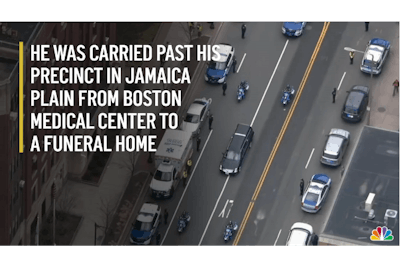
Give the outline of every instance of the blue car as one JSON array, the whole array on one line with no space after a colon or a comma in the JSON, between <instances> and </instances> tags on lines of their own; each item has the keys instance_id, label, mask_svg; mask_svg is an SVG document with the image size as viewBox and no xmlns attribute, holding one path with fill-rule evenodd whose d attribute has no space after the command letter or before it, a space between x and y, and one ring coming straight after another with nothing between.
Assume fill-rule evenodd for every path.
<instances>
[{"instance_id":1,"label":"blue car","mask_svg":"<svg viewBox=\"0 0 400 267\"><path fill-rule=\"evenodd\" d=\"M216 52L220 54L220 59L217 61L211 61L208 65L205 76L205 81L211 83L216 83L220 84L224 82L226 78L229 73L231 68L234 61L234 54L235 50L232 45L226 44L218 44L219 48Z\"/></svg>"},{"instance_id":2,"label":"blue car","mask_svg":"<svg viewBox=\"0 0 400 267\"><path fill-rule=\"evenodd\" d=\"M368 73L379 74L381 73L383 65L389 53L390 49L390 42L383 39L378 38L374 38L368 42L366 50L364 54L360 68L362 72Z\"/></svg>"},{"instance_id":3,"label":"blue car","mask_svg":"<svg viewBox=\"0 0 400 267\"><path fill-rule=\"evenodd\" d=\"M302 35L303 32L306 25L306 22L284 22L282 28L282 33L285 35L289 36L293 36L297 37Z\"/></svg>"},{"instance_id":4,"label":"blue car","mask_svg":"<svg viewBox=\"0 0 400 267\"><path fill-rule=\"evenodd\" d=\"M309 213L317 213L321 208L323 204L327 198L332 182L332 181L327 175L323 174L316 174L313 175L303 196L301 206L302 210Z\"/></svg>"}]
</instances>

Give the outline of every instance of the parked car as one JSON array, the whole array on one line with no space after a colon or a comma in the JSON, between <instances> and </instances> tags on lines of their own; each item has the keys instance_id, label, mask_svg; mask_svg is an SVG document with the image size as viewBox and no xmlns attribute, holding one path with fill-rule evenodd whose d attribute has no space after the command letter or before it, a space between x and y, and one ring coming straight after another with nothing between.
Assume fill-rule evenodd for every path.
<instances>
[{"instance_id":1,"label":"parked car","mask_svg":"<svg viewBox=\"0 0 400 267\"><path fill-rule=\"evenodd\" d=\"M160 221L161 207L156 204L148 203L144 203L141 208L136 220L132 225L130 236L130 240L131 244L144 245L149 245L153 236L154 236L159 225Z\"/></svg>"},{"instance_id":2,"label":"parked car","mask_svg":"<svg viewBox=\"0 0 400 267\"><path fill-rule=\"evenodd\" d=\"M302 198L301 206L302 210L311 213L316 213L319 211L326 200L332 183L331 179L327 175L323 174L314 174L308 184L308 186Z\"/></svg>"},{"instance_id":3,"label":"parked car","mask_svg":"<svg viewBox=\"0 0 400 267\"><path fill-rule=\"evenodd\" d=\"M380 74L382 70L383 65L389 53L390 49L390 42L386 40L378 38L374 38L368 42L367 47L362 60L360 68L362 72L369 73Z\"/></svg>"},{"instance_id":4,"label":"parked car","mask_svg":"<svg viewBox=\"0 0 400 267\"><path fill-rule=\"evenodd\" d=\"M222 43L218 44L219 48L216 52L220 54L220 59L217 61L213 61L209 62L208 65L205 76L205 81L212 83L216 83L220 84L224 82L231 69L234 59L234 55L235 51L234 47L229 44Z\"/></svg>"},{"instance_id":5,"label":"parked car","mask_svg":"<svg viewBox=\"0 0 400 267\"><path fill-rule=\"evenodd\" d=\"M254 132L251 126L243 124L238 124L234 134L232 136L229 143L225 153L222 153L223 157L220 164L220 171L227 175L234 174L240 172L242 165L248 149L250 148L253 140Z\"/></svg>"},{"instance_id":6,"label":"parked car","mask_svg":"<svg viewBox=\"0 0 400 267\"><path fill-rule=\"evenodd\" d=\"M299 222L295 223L294 223L290 230L289 235L287 239L286 246L306 246L310 244L311 238L313 234L313 227L310 225L305 223Z\"/></svg>"},{"instance_id":7,"label":"parked car","mask_svg":"<svg viewBox=\"0 0 400 267\"><path fill-rule=\"evenodd\" d=\"M210 106L212 102L212 98L207 99L203 97L204 98L195 99L194 101L189 107L186 113L184 121L181 124L180 129L187 132L192 132L194 136L197 136L200 132L207 118L210 114Z\"/></svg>"},{"instance_id":8,"label":"parked car","mask_svg":"<svg viewBox=\"0 0 400 267\"><path fill-rule=\"evenodd\" d=\"M284 22L282 26L282 33L285 35L289 36L293 36L297 37L302 35L303 32L306 25L306 22Z\"/></svg>"},{"instance_id":9,"label":"parked car","mask_svg":"<svg viewBox=\"0 0 400 267\"><path fill-rule=\"evenodd\" d=\"M348 95L344 104L342 111L342 119L352 122L360 122L367 108L369 99L369 89L367 86L357 85L352 87L350 91L348 91Z\"/></svg>"},{"instance_id":10,"label":"parked car","mask_svg":"<svg viewBox=\"0 0 400 267\"><path fill-rule=\"evenodd\" d=\"M332 128L328 135L324 148L323 153L320 160L322 164L333 166L339 166L342 162L345 153L349 144L350 140L350 133L345 130L334 128Z\"/></svg>"}]
</instances>

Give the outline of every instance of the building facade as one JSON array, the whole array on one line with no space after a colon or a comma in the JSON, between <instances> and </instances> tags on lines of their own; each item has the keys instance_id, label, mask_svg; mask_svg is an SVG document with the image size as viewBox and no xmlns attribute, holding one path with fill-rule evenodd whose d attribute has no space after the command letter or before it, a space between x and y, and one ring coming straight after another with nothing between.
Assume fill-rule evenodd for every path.
<instances>
[{"instance_id":1,"label":"building facade","mask_svg":"<svg viewBox=\"0 0 400 267\"><path fill-rule=\"evenodd\" d=\"M102 45L110 43L116 43L116 23L1 23L0 49L0 146L3 151L0 156L0 172L2 176L0 180L0 245L36 245L36 229L50 209L51 205L51 188L54 182L58 193L68 177L78 179L83 173L90 158L89 154L56 152L52 151L44 152L30 152L32 136L36 134L41 141L44 135L77 134L85 134L89 135L102 134L101 130L70 130L66 129L52 130L30 130L30 114L37 112L75 112L90 112L92 120L96 120L96 115L105 108L100 108L83 106L65 107L42 107L39 102L34 106L30 106L30 89L40 89L45 91L45 98L48 99L52 90L105 89L117 89L118 85L107 85L104 80L103 84L83 85L41 85L39 78L31 85L29 69L33 66L41 67L46 66L70 67L107 66L107 62L91 62L87 60L83 62L56 62L52 60L45 62L30 62L30 46L35 44L64 45L74 45L83 44L87 47L92 44ZM24 41L24 114L24 154L19 154L19 122L18 118L19 100L18 88L19 84L18 41Z\"/></svg>"}]
</instances>

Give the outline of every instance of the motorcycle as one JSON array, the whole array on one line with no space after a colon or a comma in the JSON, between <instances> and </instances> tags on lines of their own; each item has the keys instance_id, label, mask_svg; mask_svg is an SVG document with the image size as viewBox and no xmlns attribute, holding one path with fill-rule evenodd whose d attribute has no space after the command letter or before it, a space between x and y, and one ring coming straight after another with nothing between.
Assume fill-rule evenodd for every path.
<instances>
[{"instance_id":1,"label":"motorcycle","mask_svg":"<svg viewBox=\"0 0 400 267\"><path fill-rule=\"evenodd\" d=\"M224 235L223 235L225 243L226 243L232 239L233 235L238 229L238 224L235 222L230 222L225 228Z\"/></svg>"},{"instance_id":2,"label":"motorcycle","mask_svg":"<svg viewBox=\"0 0 400 267\"><path fill-rule=\"evenodd\" d=\"M183 212L181 216L179 217L178 222L178 232L179 234L183 232L188 224L191 218L188 212Z\"/></svg>"},{"instance_id":3,"label":"motorcycle","mask_svg":"<svg viewBox=\"0 0 400 267\"><path fill-rule=\"evenodd\" d=\"M237 96L238 102L240 102L243 98L244 100L247 90L248 92L249 86L248 82L244 80L244 81L241 82L238 87Z\"/></svg>"},{"instance_id":4,"label":"motorcycle","mask_svg":"<svg viewBox=\"0 0 400 267\"><path fill-rule=\"evenodd\" d=\"M291 99L291 96L294 95L295 91L294 87L292 85L289 90L284 89L283 95L281 99L281 104L282 102L283 106L286 106L289 102L290 104Z\"/></svg>"}]
</instances>

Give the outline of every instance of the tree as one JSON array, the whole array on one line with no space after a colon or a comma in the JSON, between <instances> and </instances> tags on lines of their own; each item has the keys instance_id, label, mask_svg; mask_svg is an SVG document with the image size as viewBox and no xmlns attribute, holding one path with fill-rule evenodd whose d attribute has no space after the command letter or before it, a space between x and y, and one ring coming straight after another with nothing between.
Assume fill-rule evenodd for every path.
<instances>
[{"instance_id":1,"label":"tree","mask_svg":"<svg viewBox=\"0 0 400 267\"><path fill-rule=\"evenodd\" d=\"M117 207L117 200L116 202L114 198L109 198L101 197L100 200L100 210L102 214L103 219L102 226L104 229L104 233L106 234L111 224L115 210Z\"/></svg>"},{"instance_id":2,"label":"tree","mask_svg":"<svg viewBox=\"0 0 400 267\"><path fill-rule=\"evenodd\" d=\"M72 209L76 207L76 203L77 199L76 195L72 192L71 187L67 185L65 185L61 194L59 197L59 198L56 205L57 206L57 210L65 214L69 214L71 210Z\"/></svg>"}]
</instances>

